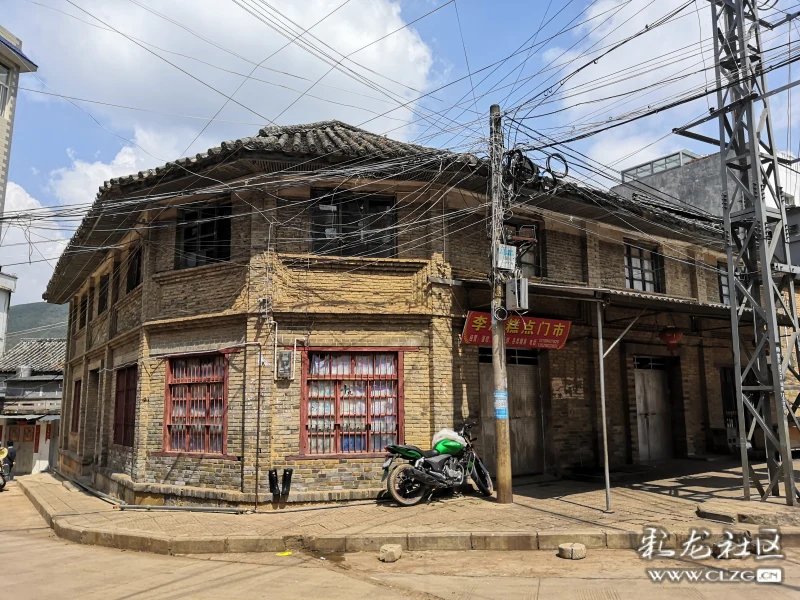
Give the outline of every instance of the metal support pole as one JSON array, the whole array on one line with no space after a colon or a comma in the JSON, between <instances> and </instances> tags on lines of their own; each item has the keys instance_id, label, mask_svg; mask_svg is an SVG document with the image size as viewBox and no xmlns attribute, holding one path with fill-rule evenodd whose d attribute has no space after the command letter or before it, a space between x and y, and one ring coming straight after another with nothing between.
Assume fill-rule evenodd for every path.
<instances>
[{"instance_id":1,"label":"metal support pole","mask_svg":"<svg viewBox=\"0 0 800 600\"><path fill-rule=\"evenodd\" d=\"M491 176L491 272L493 295L491 305L492 329L492 358L494 381L494 403L496 438L496 471L497 497L499 503L513 503L507 380L505 338L505 320L500 318L503 311L504 288L502 278L496 265L497 249L502 240L503 226L502 172L503 140L500 107L492 104L490 111L490 154Z\"/></svg>"},{"instance_id":2,"label":"metal support pole","mask_svg":"<svg viewBox=\"0 0 800 600\"><path fill-rule=\"evenodd\" d=\"M760 26L769 24L760 20L757 0L711 0L719 128L721 199L727 246L727 276L729 285L733 352L744 498L751 498L750 480L760 490L762 502L771 494L778 495L782 481L787 505L797 505L797 493L791 453L786 402L785 378L791 369L796 377L790 354L800 352L798 315L794 278L783 275L797 272L791 261L786 211L780 179L779 158L772 127L766 78L763 67ZM757 428L764 439L768 470L768 484L763 486L748 462L747 448ZM753 422L748 430L745 418L747 411ZM782 330L790 335L782 338Z\"/></svg>"},{"instance_id":3,"label":"metal support pole","mask_svg":"<svg viewBox=\"0 0 800 600\"><path fill-rule=\"evenodd\" d=\"M605 486L606 507L605 512L608 513L612 512L611 506L610 479L608 452L607 419L606 412L605 384L604 369L604 361L605 355L604 351L603 330L603 316L601 303L596 303L598 342L598 352L600 387L600 393L602 424L603 446Z\"/></svg>"}]
</instances>

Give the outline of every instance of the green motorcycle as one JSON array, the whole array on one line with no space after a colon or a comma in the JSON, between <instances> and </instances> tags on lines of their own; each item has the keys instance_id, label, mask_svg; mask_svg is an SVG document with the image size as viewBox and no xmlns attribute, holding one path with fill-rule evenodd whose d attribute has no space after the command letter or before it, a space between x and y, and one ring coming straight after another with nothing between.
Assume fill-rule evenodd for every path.
<instances>
[{"instance_id":1,"label":"green motorcycle","mask_svg":"<svg viewBox=\"0 0 800 600\"><path fill-rule=\"evenodd\" d=\"M463 485L469 476L484 496L491 496L493 489L492 481L487 469L476 453L471 443L476 438L471 438L469 432L475 423L465 423L457 434L449 431L451 437L434 441L434 448L427 451L412 445L390 445L385 448L391 455L383 464L384 471L382 481L387 481L387 489L392 498L401 506L413 506L421 502L426 497L430 498L435 490L453 488ZM397 459L409 461L396 467L392 471L392 466Z\"/></svg>"}]
</instances>

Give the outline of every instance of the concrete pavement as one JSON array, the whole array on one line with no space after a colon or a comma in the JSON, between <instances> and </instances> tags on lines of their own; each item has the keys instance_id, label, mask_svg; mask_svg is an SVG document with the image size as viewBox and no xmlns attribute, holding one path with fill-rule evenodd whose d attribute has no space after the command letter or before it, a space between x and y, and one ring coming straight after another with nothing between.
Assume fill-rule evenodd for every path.
<instances>
[{"instance_id":1,"label":"concrete pavement","mask_svg":"<svg viewBox=\"0 0 800 600\"><path fill-rule=\"evenodd\" d=\"M306 549L330 552L376 551L383 543L398 543L408 550L523 550L552 549L564 542L582 542L589 548L638 548L644 526L656 524L676 534L678 543L693 529L705 529L718 534L730 524L702 519L696 514L698 504L712 506L755 506L773 516L790 511L777 500L768 504L732 502L740 484L735 467L707 470L614 487L614 513L605 514L603 489L594 484L566 481L533 481L515 488L515 504L503 505L477 495L450 498L409 508L371 502L299 507L242 515L231 514L129 510L121 511L109 503L82 492L47 474L19 478L19 484L37 509L54 528L57 535L74 542L164 554L274 552L289 549ZM783 546L800 545L800 527L783 527ZM736 524L736 528L758 531L758 523Z\"/></svg>"}]
</instances>

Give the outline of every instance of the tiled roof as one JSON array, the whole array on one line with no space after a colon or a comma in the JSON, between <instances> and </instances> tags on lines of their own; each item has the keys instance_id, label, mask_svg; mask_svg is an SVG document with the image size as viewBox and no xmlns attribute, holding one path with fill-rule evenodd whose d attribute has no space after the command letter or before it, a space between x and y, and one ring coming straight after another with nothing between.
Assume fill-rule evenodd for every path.
<instances>
[{"instance_id":1,"label":"tiled roof","mask_svg":"<svg viewBox=\"0 0 800 600\"><path fill-rule=\"evenodd\" d=\"M27 339L22 341L5 353L0 359L0 372L15 372L19 366L30 366L33 371L44 372L58 372L63 370L66 353L66 339Z\"/></svg>"},{"instance_id":2,"label":"tiled roof","mask_svg":"<svg viewBox=\"0 0 800 600\"><path fill-rule=\"evenodd\" d=\"M462 154L398 141L334 120L308 124L264 127L254 136L225 142L193 157L181 158L161 166L105 182L58 262L43 297L49 302L64 303L99 265L105 251L119 241L137 222L138 210L119 211L114 207L117 202L145 190L148 198L156 189L164 193L180 193L207 185L210 178L221 182L291 170L314 172L318 178L341 176L342 165L357 164L362 178L393 177L410 180L433 181L445 171L457 176L455 186L480 194L485 194L488 172L487 161L470 154ZM701 238L716 247L722 239L722 224L699 213L660 205L656 199L642 198L627 200L616 195L565 182L556 194L537 197L536 206L545 210L646 232L691 242ZM417 163L416 168L410 168L406 162Z\"/></svg>"},{"instance_id":3,"label":"tiled roof","mask_svg":"<svg viewBox=\"0 0 800 600\"><path fill-rule=\"evenodd\" d=\"M162 166L106 181L100 189L101 194L113 187L160 178L172 172L184 175L187 169L193 170L240 150L251 151L274 152L289 156L352 157L371 155L377 160L424 154L452 155L452 153L423 146L402 142L352 126L337 120L329 120L307 124L263 127L256 136L227 141L194 156L182 158L169 162ZM477 158L464 154L465 163L477 164Z\"/></svg>"}]
</instances>

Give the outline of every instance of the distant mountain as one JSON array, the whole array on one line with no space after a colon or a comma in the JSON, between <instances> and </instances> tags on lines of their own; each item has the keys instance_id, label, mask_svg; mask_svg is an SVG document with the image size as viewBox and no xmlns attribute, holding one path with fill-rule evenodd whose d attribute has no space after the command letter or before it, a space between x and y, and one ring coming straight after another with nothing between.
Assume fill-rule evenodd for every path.
<instances>
[{"instance_id":1,"label":"distant mountain","mask_svg":"<svg viewBox=\"0 0 800 600\"><path fill-rule=\"evenodd\" d=\"M66 338L69 304L57 305L41 302L13 305L9 308L6 349L10 349L24 338Z\"/></svg>"}]
</instances>

